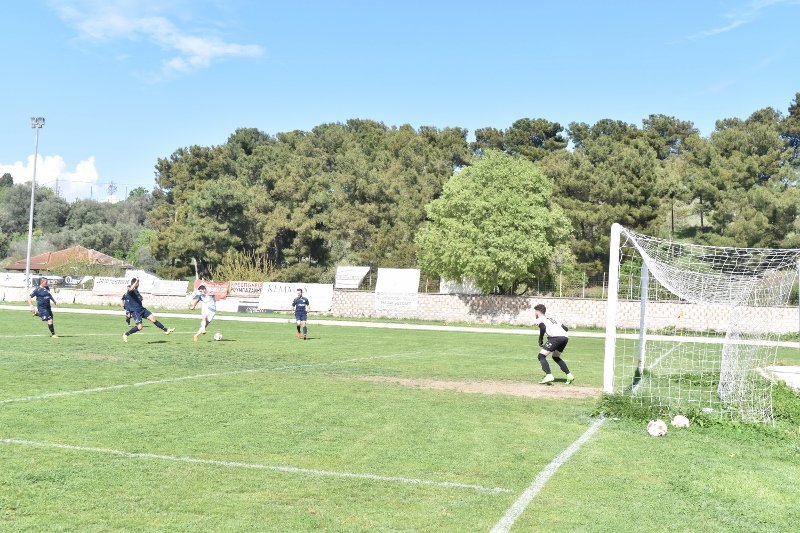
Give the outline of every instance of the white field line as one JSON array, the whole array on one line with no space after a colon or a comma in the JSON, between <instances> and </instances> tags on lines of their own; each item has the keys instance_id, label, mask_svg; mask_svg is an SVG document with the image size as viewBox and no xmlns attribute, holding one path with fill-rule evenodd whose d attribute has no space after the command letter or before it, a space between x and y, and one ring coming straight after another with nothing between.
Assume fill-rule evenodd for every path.
<instances>
[{"instance_id":1,"label":"white field line","mask_svg":"<svg viewBox=\"0 0 800 533\"><path fill-rule=\"evenodd\" d=\"M409 352L380 356L357 358L327 362L290 365L275 367L262 367L250 369L243 369L221 372L200 374L144 381L140 382L114 385L67 391L61 391L10 399L0 400L0 405L5 404L40 400L52 398L85 394L168 383L190 380L254 373L288 370L301 368L325 366L370 360L398 357L409 357L420 355L422 352Z\"/></svg>"},{"instance_id":2,"label":"white field line","mask_svg":"<svg viewBox=\"0 0 800 533\"><path fill-rule=\"evenodd\" d=\"M510 489L499 487L489 487L481 485L394 476L388 476L370 473L358 473L311 469L280 465L270 465L198 458L157 454L128 452L112 449L80 446L10 438L0 438L0 443L23 446L65 450L112 455L132 459L148 459L225 467L230 468L264 470L292 474L359 479L399 483L471 490L490 494L510 493Z\"/></svg>"},{"instance_id":3,"label":"white field line","mask_svg":"<svg viewBox=\"0 0 800 533\"><path fill-rule=\"evenodd\" d=\"M514 328L503 328L456 326L445 326L418 324L406 324L375 322L332 320L320 319L322 320L308 320L309 324L329 326L431 331L438 331L538 336L540 330L531 328L518 329ZM248 316L229 316L217 314L214 321L226 321L285 324L295 322L293 318L252 317ZM648 340L676 341L696 343L721 344L725 342L725 338L667 336L661 335L648 335ZM800 348L800 342L778 341L759 341L739 340L733 344ZM122 310L103 310L72 308L61 308L57 312L68 313L122 316ZM189 319L199 320L199 314L159 312L158 317ZM597 332L576 332L570 332L570 337L599 338L605 338L605 333ZM28 306L8 305L0 305L0 310L7 310L28 311ZM617 334L617 338L636 340L640 337L636 334Z\"/></svg>"},{"instance_id":4,"label":"white field line","mask_svg":"<svg viewBox=\"0 0 800 533\"><path fill-rule=\"evenodd\" d=\"M604 417L600 417L592 423L588 429L575 441L544 468L537 476L532 483L512 505L496 525L492 528L490 533L507 533L527 507L557 470L571 458L599 429L605 421Z\"/></svg>"}]
</instances>

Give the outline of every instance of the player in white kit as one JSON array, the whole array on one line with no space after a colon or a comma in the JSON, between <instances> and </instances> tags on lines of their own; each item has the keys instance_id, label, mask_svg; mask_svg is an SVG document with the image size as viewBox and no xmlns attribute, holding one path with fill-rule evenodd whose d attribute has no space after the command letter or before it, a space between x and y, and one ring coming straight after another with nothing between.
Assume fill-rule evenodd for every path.
<instances>
[{"instance_id":1,"label":"player in white kit","mask_svg":"<svg viewBox=\"0 0 800 533\"><path fill-rule=\"evenodd\" d=\"M575 378L570 372L565 361L560 357L568 342L567 327L559 321L554 318L545 316L546 308L543 304L539 304L534 307L536 318L534 323L538 325L540 330L539 341L539 345L541 349L538 356L542 369L545 373L545 377L539 382L543 384L553 383L555 379L551 372L549 364L547 360L547 355L552 355L553 360L566 375L566 383L571 384ZM543 342L545 333L547 334L547 342Z\"/></svg>"},{"instance_id":2,"label":"player in white kit","mask_svg":"<svg viewBox=\"0 0 800 533\"><path fill-rule=\"evenodd\" d=\"M194 296L192 305L190 307L191 309L195 309L198 303L202 303L201 310L201 324L199 329L193 337L194 341L197 342L200 335L206 334L206 328L214 319L216 311L216 301L214 295L208 292L205 285L200 285L197 290L199 292Z\"/></svg>"}]
</instances>

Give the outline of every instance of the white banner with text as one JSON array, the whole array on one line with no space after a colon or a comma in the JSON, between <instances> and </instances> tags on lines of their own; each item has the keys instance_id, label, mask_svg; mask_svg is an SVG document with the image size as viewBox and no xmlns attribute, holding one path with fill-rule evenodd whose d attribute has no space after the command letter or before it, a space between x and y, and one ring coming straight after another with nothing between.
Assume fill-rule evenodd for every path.
<instances>
[{"instance_id":1,"label":"white banner with text","mask_svg":"<svg viewBox=\"0 0 800 533\"><path fill-rule=\"evenodd\" d=\"M379 311L415 311L418 307L418 292L420 277L420 269L403 269L379 268L375 291L375 309Z\"/></svg>"},{"instance_id":2,"label":"white banner with text","mask_svg":"<svg viewBox=\"0 0 800 533\"><path fill-rule=\"evenodd\" d=\"M338 289L357 289L370 269L370 267L362 266L338 266L336 270L335 281L335 287Z\"/></svg>"},{"instance_id":3,"label":"white banner with text","mask_svg":"<svg viewBox=\"0 0 800 533\"><path fill-rule=\"evenodd\" d=\"M258 305L258 309L273 310L293 310L291 303L297 297L296 290L302 288L303 294L309 301L309 308L312 312L319 311L325 312L331 310L333 298L333 284L299 283L263 282Z\"/></svg>"}]
</instances>

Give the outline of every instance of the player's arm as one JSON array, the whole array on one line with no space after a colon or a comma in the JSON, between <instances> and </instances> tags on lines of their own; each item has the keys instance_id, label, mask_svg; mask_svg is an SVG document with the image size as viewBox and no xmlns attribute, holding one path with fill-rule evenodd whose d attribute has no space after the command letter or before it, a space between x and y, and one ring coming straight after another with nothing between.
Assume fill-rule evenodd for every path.
<instances>
[{"instance_id":1,"label":"player's arm","mask_svg":"<svg viewBox=\"0 0 800 533\"><path fill-rule=\"evenodd\" d=\"M199 295L194 297L192 303L189 308L193 310L195 309L197 304L200 300L200 299Z\"/></svg>"},{"instance_id":2,"label":"player's arm","mask_svg":"<svg viewBox=\"0 0 800 533\"><path fill-rule=\"evenodd\" d=\"M36 314L35 311L35 309L33 303L33 297L34 293L31 293L28 298L29 308L32 313Z\"/></svg>"},{"instance_id":3,"label":"player's arm","mask_svg":"<svg viewBox=\"0 0 800 533\"><path fill-rule=\"evenodd\" d=\"M544 340L544 336L546 331L546 327L544 323L540 322L539 325L539 338L538 343L540 347L543 346Z\"/></svg>"}]
</instances>

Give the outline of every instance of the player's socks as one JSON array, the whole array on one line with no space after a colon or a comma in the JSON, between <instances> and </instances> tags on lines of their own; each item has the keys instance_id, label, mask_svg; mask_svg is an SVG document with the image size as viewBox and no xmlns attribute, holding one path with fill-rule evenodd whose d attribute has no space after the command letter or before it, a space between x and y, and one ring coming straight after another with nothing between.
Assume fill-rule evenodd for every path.
<instances>
[{"instance_id":1,"label":"player's socks","mask_svg":"<svg viewBox=\"0 0 800 533\"><path fill-rule=\"evenodd\" d=\"M553 359L558 365L561 370L566 374L570 374L570 372L566 363L562 358L558 357L553 357Z\"/></svg>"},{"instance_id":2,"label":"player's socks","mask_svg":"<svg viewBox=\"0 0 800 533\"><path fill-rule=\"evenodd\" d=\"M53 336L55 335L54 326L55 325L49 324L48 323L48 328L51 334L51 336Z\"/></svg>"},{"instance_id":3,"label":"player's socks","mask_svg":"<svg viewBox=\"0 0 800 533\"><path fill-rule=\"evenodd\" d=\"M303 338L306 339L307 337L307 327L304 326L302 329L303 329Z\"/></svg>"},{"instance_id":4,"label":"player's socks","mask_svg":"<svg viewBox=\"0 0 800 533\"><path fill-rule=\"evenodd\" d=\"M545 384L549 383L554 382L555 379L553 375L548 373L539 383L541 384Z\"/></svg>"},{"instance_id":5,"label":"player's socks","mask_svg":"<svg viewBox=\"0 0 800 533\"><path fill-rule=\"evenodd\" d=\"M538 354L538 358L540 362L542 370L544 371L546 375L551 375L551 372L549 364L547 360L547 356L543 354Z\"/></svg>"},{"instance_id":6,"label":"player's socks","mask_svg":"<svg viewBox=\"0 0 800 533\"><path fill-rule=\"evenodd\" d=\"M139 331L137 327L135 326L134 326L125 333L124 335L127 336L131 335Z\"/></svg>"},{"instance_id":7,"label":"player's socks","mask_svg":"<svg viewBox=\"0 0 800 533\"><path fill-rule=\"evenodd\" d=\"M571 384L575 379L574 374L573 376L570 372L569 374L568 372L566 380L566 384Z\"/></svg>"},{"instance_id":8,"label":"player's socks","mask_svg":"<svg viewBox=\"0 0 800 533\"><path fill-rule=\"evenodd\" d=\"M154 323L155 326L162 330L166 332L167 330L167 329L160 321L156 320Z\"/></svg>"}]
</instances>

